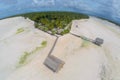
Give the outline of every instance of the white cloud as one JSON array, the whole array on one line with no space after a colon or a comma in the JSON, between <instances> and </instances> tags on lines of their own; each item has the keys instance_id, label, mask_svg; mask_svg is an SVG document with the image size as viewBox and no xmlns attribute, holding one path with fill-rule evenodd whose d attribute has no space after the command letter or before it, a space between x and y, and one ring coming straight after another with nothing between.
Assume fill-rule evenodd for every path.
<instances>
[{"instance_id":1,"label":"white cloud","mask_svg":"<svg viewBox=\"0 0 120 80\"><path fill-rule=\"evenodd\" d=\"M116 0L113 0L113 4L112 9L113 7L113 12L111 13L115 14L113 15L120 18L120 8L119 10L120 6L120 1Z\"/></svg>"},{"instance_id":2,"label":"white cloud","mask_svg":"<svg viewBox=\"0 0 120 80\"><path fill-rule=\"evenodd\" d=\"M53 0L33 0L36 5L43 6L50 6L55 5L55 1Z\"/></svg>"}]
</instances>

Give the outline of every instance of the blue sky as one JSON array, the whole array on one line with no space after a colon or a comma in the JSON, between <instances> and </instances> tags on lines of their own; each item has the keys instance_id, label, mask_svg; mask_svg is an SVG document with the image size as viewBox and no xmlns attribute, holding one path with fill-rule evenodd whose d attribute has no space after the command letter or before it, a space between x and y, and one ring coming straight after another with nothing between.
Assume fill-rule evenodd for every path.
<instances>
[{"instance_id":1,"label":"blue sky","mask_svg":"<svg viewBox=\"0 0 120 80\"><path fill-rule=\"evenodd\" d=\"M38 11L51 11L55 10L54 11L58 10L63 11L72 11L76 12L85 13L91 15L102 17L118 22L120 22L119 19L120 21L120 9L119 11L120 5L120 0L0 0L0 18L2 18L13 15L21 13L31 12Z\"/></svg>"}]
</instances>

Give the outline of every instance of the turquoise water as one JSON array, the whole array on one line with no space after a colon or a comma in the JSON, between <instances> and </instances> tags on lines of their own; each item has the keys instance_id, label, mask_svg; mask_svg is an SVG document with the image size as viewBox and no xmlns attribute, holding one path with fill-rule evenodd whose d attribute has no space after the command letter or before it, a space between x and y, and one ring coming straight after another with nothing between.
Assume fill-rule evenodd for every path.
<instances>
[{"instance_id":1,"label":"turquoise water","mask_svg":"<svg viewBox=\"0 0 120 80\"><path fill-rule=\"evenodd\" d=\"M18 14L30 12L45 11L69 11L83 13L94 16L105 18L113 21L120 24L120 0L0 0L0 17L1 19L6 17Z\"/></svg>"}]
</instances>

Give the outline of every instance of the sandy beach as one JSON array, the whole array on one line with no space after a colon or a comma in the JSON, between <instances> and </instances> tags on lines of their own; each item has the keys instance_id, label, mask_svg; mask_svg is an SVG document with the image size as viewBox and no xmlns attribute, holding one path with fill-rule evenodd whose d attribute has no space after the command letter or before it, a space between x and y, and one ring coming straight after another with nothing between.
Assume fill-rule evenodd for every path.
<instances>
[{"instance_id":1,"label":"sandy beach","mask_svg":"<svg viewBox=\"0 0 120 80\"><path fill-rule=\"evenodd\" d=\"M34 27L34 22L28 19L26 19L22 17L14 17L16 18L11 18L0 20L0 64L0 79L5 80L119 80L120 78L120 67L119 69L120 63L120 43L119 45L120 39L120 28L116 25L104 20L98 19L94 17L90 17L90 19L77 20L73 20L72 23L71 31L70 32L81 36L81 35L91 39L94 39L98 37L104 39L104 43L102 46L98 46L88 41L86 41L80 38L70 34L69 33L63 36L60 36L53 51L51 55L53 55L60 59L64 61L65 63L62 69L57 73L52 72L51 70L46 67L43 63L49 53L49 52L53 45L56 38L56 37L35 28ZM20 64L19 62L21 58L21 56L25 55L25 52L27 52L29 56L27 56L26 61L25 59L24 64ZM46 42L46 45L42 45L43 42ZM78 27L75 26L77 25Z\"/></svg>"}]
</instances>

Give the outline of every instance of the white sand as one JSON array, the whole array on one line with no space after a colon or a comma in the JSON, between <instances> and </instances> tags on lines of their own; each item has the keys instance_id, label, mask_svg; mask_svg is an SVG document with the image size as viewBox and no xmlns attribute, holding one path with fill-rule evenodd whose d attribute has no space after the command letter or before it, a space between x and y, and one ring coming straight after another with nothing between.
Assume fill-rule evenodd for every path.
<instances>
[{"instance_id":1,"label":"white sand","mask_svg":"<svg viewBox=\"0 0 120 80\"><path fill-rule=\"evenodd\" d=\"M107 60L107 65L105 65L107 69L105 70L106 72L106 79L104 80L120 80L120 54L119 55L120 49L120 28L117 26L113 24L106 21L91 17L89 20L85 20L73 21L73 25L71 26L75 26L78 25L78 28L74 27L72 27L71 32L76 34L85 36L89 38L94 39L97 37L99 37L103 39L104 39L104 43L102 47L100 48L103 50ZM98 52L99 54L99 51Z\"/></svg>"},{"instance_id":2,"label":"white sand","mask_svg":"<svg viewBox=\"0 0 120 80\"><path fill-rule=\"evenodd\" d=\"M16 71L18 69L16 68L20 59L20 58L24 53L25 52L30 52L34 50L35 48L40 46L42 41L47 41L47 47L44 48L39 51L38 51L33 55L31 56L33 56L28 62L30 63L32 60L33 59L37 57L37 55L40 56L41 54L48 53L51 48L54 41L56 37L54 37L45 33L34 28L33 23L33 22L29 20L25 20L25 19L21 17L16 17L18 18L14 18L2 20L0 22L1 22L0 25L0 30L2 31L0 44L0 64L1 62L0 67L0 79L2 80L6 80L7 77L12 74L12 72ZM24 31L18 34L16 34L17 30L18 29L23 27ZM6 35L6 37L3 36ZM5 34L7 33L8 35ZM7 25L8 24L10 25Z\"/></svg>"},{"instance_id":3,"label":"white sand","mask_svg":"<svg viewBox=\"0 0 120 80\"><path fill-rule=\"evenodd\" d=\"M85 41L80 38L74 36L70 34L65 35L61 37L60 37L52 54L53 55L66 62L64 66L58 73L54 73L45 66L44 67L43 63L49 52L55 40L55 37L38 30L33 27L33 22L29 20L25 20L25 19L21 17L17 17L17 18L6 19L0 21L0 32L0 62L0 79L5 80L120 80L120 67L119 69L120 63L120 53L119 55L120 49L120 43L119 45L120 39L120 30L117 26L106 21L91 17L90 19L86 20L77 20L73 21L71 32L76 34L79 35L83 35L89 38L94 39L97 37L103 38L104 40L104 44L100 47L93 44ZM17 68L15 67L18 63L20 56L26 51L30 52L31 51L41 44L41 42L46 40L48 45L44 48L38 51L28 59L27 64L21 67ZM16 30L21 27L25 29L25 31L21 33L17 34L15 34ZM9 26L9 27L12 26L12 28L5 28ZM74 27L78 24L78 28Z\"/></svg>"}]
</instances>

